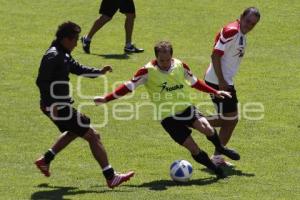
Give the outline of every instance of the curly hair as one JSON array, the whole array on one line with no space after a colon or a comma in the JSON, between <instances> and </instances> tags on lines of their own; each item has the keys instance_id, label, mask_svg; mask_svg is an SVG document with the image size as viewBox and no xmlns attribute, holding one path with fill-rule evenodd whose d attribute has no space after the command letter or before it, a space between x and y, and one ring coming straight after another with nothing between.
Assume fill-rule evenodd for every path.
<instances>
[{"instance_id":1,"label":"curly hair","mask_svg":"<svg viewBox=\"0 0 300 200\"><path fill-rule=\"evenodd\" d=\"M58 28L56 34L56 38L58 41L63 39L64 38L70 38L72 39L76 37L81 31L81 30L80 26L73 22L69 21L67 21L58 26Z\"/></svg>"}]
</instances>

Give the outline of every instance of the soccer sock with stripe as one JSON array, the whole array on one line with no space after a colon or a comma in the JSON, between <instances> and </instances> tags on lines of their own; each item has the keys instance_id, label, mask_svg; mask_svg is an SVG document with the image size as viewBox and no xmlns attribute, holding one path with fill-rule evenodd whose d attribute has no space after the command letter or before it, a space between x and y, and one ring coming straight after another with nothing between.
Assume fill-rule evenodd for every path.
<instances>
[{"instance_id":1,"label":"soccer sock with stripe","mask_svg":"<svg viewBox=\"0 0 300 200\"><path fill-rule=\"evenodd\" d=\"M114 169L110 166L112 165L109 165L103 168L103 174L107 180L111 180L114 176L115 174Z\"/></svg>"},{"instance_id":2,"label":"soccer sock with stripe","mask_svg":"<svg viewBox=\"0 0 300 200\"><path fill-rule=\"evenodd\" d=\"M46 164L50 164L50 162L54 159L55 155L55 152L51 149L49 149L44 155L44 159Z\"/></svg>"}]
</instances>

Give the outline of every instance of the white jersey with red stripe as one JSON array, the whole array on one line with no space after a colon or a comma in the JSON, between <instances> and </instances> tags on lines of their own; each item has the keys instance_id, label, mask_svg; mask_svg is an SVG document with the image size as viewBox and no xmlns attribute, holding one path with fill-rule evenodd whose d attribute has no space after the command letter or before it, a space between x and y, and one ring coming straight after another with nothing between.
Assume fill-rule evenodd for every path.
<instances>
[{"instance_id":1,"label":"white jersey with red stripe","mask_svg":"<svg viewBox=\"0 0 300 200\"><path fill-rule=\"evenodd\" d=\"M238 70L241 60L245 52L246 44L246 36L241 32L240 27L240 21L236 20L235 22L230 23L221 29L221 31L216 35L215 42L213 52L219 54L221 57L221 67L224 79L230 85L234 85L233 78L236 74ZM214 84L219 84L219 82L214 69L212 62L211 62L206 72L205 76L205 80Z\"/></svg>"}]
</instances>

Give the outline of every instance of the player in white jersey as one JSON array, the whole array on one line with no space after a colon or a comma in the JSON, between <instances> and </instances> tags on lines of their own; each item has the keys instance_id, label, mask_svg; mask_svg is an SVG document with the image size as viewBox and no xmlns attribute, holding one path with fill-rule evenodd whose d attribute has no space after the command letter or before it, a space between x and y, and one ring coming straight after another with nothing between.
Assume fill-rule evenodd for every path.
<instances>
[{"instance_id":1,"label":"player in white jersey","mask_svg":"<svg viewBox=\"0 0 300 200\"><path fill-rule=\"evenodd\" d=\"M232 133L238 122L238 100L237 98L233 79L237 72L240 65L241 60L244 55L246 46L246 34L253 29L260 19L260 14L257 8L253 7L249 7L243 11L239 19L223 27L216 37L210 64L205 75L205 80L208 85L218 90L222 90L231 92L232 98L219 99L211 94L212 100L216 107L218 115L209 119L210 124L216 127L220 127L219 137L224 147L228 143L231 137ZM225 162L223 157L216 150L211 160L217 165L232 165L228 162Z\"/></svg>"}]
</instances>

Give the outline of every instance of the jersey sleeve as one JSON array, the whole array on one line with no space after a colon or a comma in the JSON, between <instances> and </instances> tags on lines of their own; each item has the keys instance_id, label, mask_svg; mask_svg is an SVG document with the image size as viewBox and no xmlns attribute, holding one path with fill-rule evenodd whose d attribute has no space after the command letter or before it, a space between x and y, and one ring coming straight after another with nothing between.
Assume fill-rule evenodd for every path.
<instances>
[{"instance_id":1,"label":"jersey sleeve","mask_svg":"<svg viewBox=\"0 0 300 200\"><path fill-rule=\"evenodd\" d=\"M225 51L229 46L233 44L233 40L236 34L238 34L238 29L233 27L224 27L216 37L215 41L214 50L213 48L213 53L215 53L221 56L223 56L223 55Z\"/></svg>"},{"instance_id":2,"label":"jersey sleeve","mask_svg":"<svg viewBox=\"0 0 300 200\"><path fill-rule=\"evenodd\" d=\"M190 69L187 64L183 63L183 65L185 73L184 75L186 80L190 83L191 87L203 92L215 94L217 93L217 91L206 84L205 83L204 81L200 80L195 76L192 73Z\"/></svg>"},{"instance_id":3,"label":"jersey sleeve","mask_svg":"<svg viewBox=\"0 0 300 200\"><path fill-rule=\"evenodd\" d=\"M128 89L132 91L139 86L146 83L148 75L148 69L147 69L144 67L141 68L136 72L134 76L131 80L124 83L124 84Z\"/></svg>"},{"instance_id":4,"label":"jersey sleeve","mask_svg":"<svg viewBox=\"0 0 300 200\"><path fill-rule=\"evenodd\" d=\"M91 78L94 78L99 76L102 75L101 70L99 69L94 68L82 65L71 57L69 63L70 68L70 72L73 74L80 75Z\"/></svg>"},{"instance_id":5,"label":"jersey sleeve","mask_svg":"<svg viewBox=\"0 0 300 200\"><path fill-rule=\"evenodd\" d=\"M189 85L194 85L197 81L197 77L193 75L190 69L187 64L183 63L184 71L184 76L186 80L191 84Z\"/></svg>"},{"instance_id":6,"label":"jersey sleeve","mask_svg":"<svg viewBox=\"0 0 300 200\"><path fill-rule=\"evenodd\" d=\"M192 85L192 88L194 88L200 91L207 92L205 93L217 94L217 90L216 90L213 88L209 86L202 80L199 80L199 79L194 83L196 84Z\"/></svg>"},{"instance_id":7,"label":"jersey sleeve","mask_svg":"<svg viewBox=\"0 0 300 200\"><path fill-rule=\"evenodd\" d=\"M105 98L108 102L109 101L120 98L120 97L124 96L138 87L138 86L146 83L148 74L148 70L147 69L143 67L136 72L133 78L129 81L128 81L121 85L112 92L106 95Z\"/></svg>"}]
</instances>

